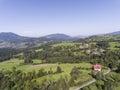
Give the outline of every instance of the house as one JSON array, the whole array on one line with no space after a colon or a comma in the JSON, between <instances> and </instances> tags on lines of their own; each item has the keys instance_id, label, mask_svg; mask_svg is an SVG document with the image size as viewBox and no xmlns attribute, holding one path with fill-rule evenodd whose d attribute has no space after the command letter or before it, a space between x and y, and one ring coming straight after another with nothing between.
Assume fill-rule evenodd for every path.
<instances>
[{"instance_id":1,"label":"house","mask_svg":"<svg viewBox=\"0 0 120 90\"><path fill-rule=\"evenodd\" d=\"M93 66L94 70L101 71L102 67L101 65L97 64L96 64Z\"/></svg>"},{"instance_id":2,"label":"house","mask_svg":"<svg viewBox=\"0 0 120 90\"><path fill-rule=\"evenodd\" d=\"M91 52L92 51L88 49L87 51L86 49L86 54L90 54Z\"/></svg>"},{"instance_id":3,"label":"house","mask_svg":"<svg viewBox=\"0 0 120 90\"><path fill-rule=\"evenodd\" d=\"M81 44L79 48L82 49L84 48Z\"/></svg>"}]
</instances>

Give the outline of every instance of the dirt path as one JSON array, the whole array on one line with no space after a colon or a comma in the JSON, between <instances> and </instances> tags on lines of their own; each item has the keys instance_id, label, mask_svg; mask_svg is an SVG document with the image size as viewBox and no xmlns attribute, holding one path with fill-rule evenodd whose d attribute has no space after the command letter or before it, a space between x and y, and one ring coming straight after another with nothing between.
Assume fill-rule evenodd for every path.
<instances>
[{"instance_id":1,"label":"dirt path","mask_svg":"<svg viewBox=\"0 0 120 90\"><path fill-rule=\"evenodd\" d=\"M33 65L28 68L29 69L34 69L43 67L50 66L54 66L58 64L40 64L38 65Z\"/></svg>"}]
</instances>

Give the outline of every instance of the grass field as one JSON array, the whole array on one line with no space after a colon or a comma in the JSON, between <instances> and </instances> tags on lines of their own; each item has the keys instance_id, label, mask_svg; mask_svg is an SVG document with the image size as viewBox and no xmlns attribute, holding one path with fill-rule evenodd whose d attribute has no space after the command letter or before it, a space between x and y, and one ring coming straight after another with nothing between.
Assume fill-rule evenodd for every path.
<instances>
[{"instance_id":1,"label":"grass field","mask_svg":"<svg viewBox=\"0 0 120 90\"><path fill-rule=\"evenodd\" d=\"M20 70L27 71L27 68L31 66L30 64L26 65L21 65L24 61L23 60L15 59L10 59L12 60L1 62L0 65L0 71L1 69L8 70L12 70L13 67L15 67ZM33 60L34 64L38 64L41 63L41 60L35 59L37 60Z\"/></svg>"},{"instance_id":2,"label":"grass field","mask_svg":"<svg viewBox=\"0 0 120 90\"><path fill-rule=\"evenodd\" d=\"M64 47L71 46L75 46L75 44L81 44L79 43L74 43L70 42L72 43L68 42L63 42L65 43L61 43L52 45L54 47L64 46L62 47L66 46Z\"/></svg>"},{"instance_id":3,"label":"grass field","mask_svg":"<svg viewBox=\"0 0 120 90\"><path fill-rule=\"evenodd\" d=\"M36 71L40 69L41 68L43 68L48 71L51 67L53 71L55 70L57 66L59 66L64 70L65 70L66 73L68 71L75 66L78 67L87 68L91 68L92 66L92 65L88 63L84 63L72 64L56 64L58 63L54 64L40 64L41 62L42 61L38 59L34 60L33 59L33 64L24 65L20 64L23 63L23 60L15 59L10 59L12 60L1 62L0 65L0 69L11 70L13 66L14 67L15 67L19 70L27 71L36 70Z\"/></svg>"},{"instance_id":4,"label":"grass field","mask_svg":"<svg viewBox=\"0 0 120 90\"><path fill-rule=\"evenodd\" d=\"M116 46L120 46L120 43L118 42L110 42L109 45L110 45L110 49L113 49L111 50L116 49L118 49L114 47Z\"/></svg>"},{"instance_id":5,"label":"grass field","mask_svg":"<svg viewBox=\"0 0 120 90\"><path fill-rule=\"evenodd\" d=\"M116 87L115 90L120 90L120 86L118 87Z\"/></svg>"},{"instance_id":6,"label":"grass field","mask_svg":"<svg viewBox=\"0 0 120 90\"><path fill-rule=\"evenodd\" d=\"M13 67L16 67L17 70L22 70L24 72L32 72L34 69L36 72L39 71L42 67L45 71L49 71L50 69L51 68L53 72L55 72L57 68L57 66L60 66L61 67L63 72L61 73L49 75L41 77L36 79L37 81L37 82L41 83L44 79L48 79L51 78L56 80L60 78L61 76L65 77L63 76L67 76L68 79L70 79L70 73L73 67L80 67L81 75L76 82L81 82L82 84L88 81L94 79L87 73L90 73L92 69L90 68L92 68L92 64L88 63L76 63L72 64L68 63L64 64L56 64L58 63L52 64L46 64L48 63L44 64L40 64L41 62L41 60L33 60L34 63L33 64L23 65L25 64L21 65L22 62L23 64L23 60L14 59L10 59L12 60L1 62L0 65L0 71L1 69L8 70L12 70ZM105 71L107 70L102 70Z\"/></svg>"}]
</instances>

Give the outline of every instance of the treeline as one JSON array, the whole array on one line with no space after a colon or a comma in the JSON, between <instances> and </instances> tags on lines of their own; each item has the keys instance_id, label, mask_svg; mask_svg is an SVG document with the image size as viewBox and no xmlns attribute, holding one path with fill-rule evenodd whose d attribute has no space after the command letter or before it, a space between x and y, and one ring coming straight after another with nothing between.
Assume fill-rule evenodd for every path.
<instances>
[{"instance_id":1,"label":"treeline","mask_svg":"<svg viewBox=\"0 0 120 90\"><path fill-rule=\"evenodd\" d=\"M119 49L115 50L111 50L107 49L109 46L109 45L106 41L105 43L104 42L100 42L96 43L96 46L90 48L104 48L105 51L101 53L99 53L100 51L96 54L91 53L87 55L85 51L89 48L82 49L82 51L79 47L79 44L77 44L74 46L70 46L64 47L60 46L56 47L52 47L51 45L47 46L44 46L41 51L35 51L34 49L26 51L24 51L23 57L21 58L25 60L25 63L32 63L32 59L41 59L42 61L42 63L71 63L88 62L94 64L99 63L101 64L109 67L112 68L116 67L118 65L120 58L120 51ZM91 50L92 52L92 49Z\"/></svg>"},{"instance_id":2,"label":"treeline","mask_svg":"<svg viewBox=\"0 0 120 90\"><path fill-rule=\"evenodd\" d=\"M11 57L12 59L13 55L14 55L21 52L21 50L18 50L10 48L0 48L0 63L1 61L10 60Z\"/></svg>"}]
</instances>

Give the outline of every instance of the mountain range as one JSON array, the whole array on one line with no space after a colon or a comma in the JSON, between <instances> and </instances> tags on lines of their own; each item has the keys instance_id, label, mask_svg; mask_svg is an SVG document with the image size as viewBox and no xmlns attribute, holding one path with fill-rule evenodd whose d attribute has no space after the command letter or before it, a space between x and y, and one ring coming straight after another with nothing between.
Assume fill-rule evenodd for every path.
<instances>
[{"instance_id":1,"label":"mountain range","mask_svg":"<svg viewBox=\"0 0 120 90\"><path fill-rule=\"evenodd\" d=\"M120 35L120 31L115 31L117 32L108 33L108 35Z\"/></svg>"},{"instance_id":2,"label":"mountain range","mask_svg":"<svg viewBox=\"0 0 120 90\"><path fill-rule=\"evenodd\" d=\"M1 33L0 34L0 48L15 48L20 49L29 47L34 46L41 46L39 45L44 44L50 42L59 42L68 41L72 41L80 39L80 36L79 38L77 37L72 37L68 35L64 34L52 34L36 38L34 37L29 37L21 36L11 32L3 32Z\"/></svg>"},{"instance_id":3,"label":"mountain range","mask_svg":"<svg viewBox=\"0 0 120 90\"><path fill-rule=\"evenodd\" d=\"M85 38L86 37L80 36L79 37L77 36L73 37L65 34L56 33L58 34L52 34L36 38L34 37L29 37L21 36L11 32L1 32L0 35L0 48L12 48L21 49L33 46L39 46L46 43L53 42L59 42L70 41L74 41ZM118 32L107 33L109 34L104 34L104 36L109 35L120 35L120 31L116 31Z\"/></svg>"}]
</instances>

